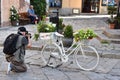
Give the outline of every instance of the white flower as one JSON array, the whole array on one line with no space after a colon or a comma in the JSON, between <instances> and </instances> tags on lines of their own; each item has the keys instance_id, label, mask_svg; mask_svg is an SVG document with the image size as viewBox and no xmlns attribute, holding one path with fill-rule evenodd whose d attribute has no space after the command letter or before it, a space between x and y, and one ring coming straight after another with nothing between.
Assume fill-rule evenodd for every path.
<instances>
[{"instance_id":1,"label":"white flower","mask_svg":"<svg viewBox=\"0 0 120 80\"><path fill-rule=\"evenodd\" d=\"M49 30L48 26L46 29L47 30Z\"/></svg>"}]
</instances>

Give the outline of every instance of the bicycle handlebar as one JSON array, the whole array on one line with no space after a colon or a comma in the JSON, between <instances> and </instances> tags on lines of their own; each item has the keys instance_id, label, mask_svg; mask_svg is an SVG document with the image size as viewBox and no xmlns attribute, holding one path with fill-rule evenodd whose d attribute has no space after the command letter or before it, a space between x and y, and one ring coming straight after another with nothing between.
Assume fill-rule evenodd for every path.
<instances>
[{"instance_id":1,"label":"bicycle handlebar","mask_svg":"<svg viewBox=\"0 0 120 80\"><path fill-rule=\"evenodd\" d=\"M65 36L57 32L55 32L55 35L58 37L63 37Z\"/></svg>"}]
</instances>

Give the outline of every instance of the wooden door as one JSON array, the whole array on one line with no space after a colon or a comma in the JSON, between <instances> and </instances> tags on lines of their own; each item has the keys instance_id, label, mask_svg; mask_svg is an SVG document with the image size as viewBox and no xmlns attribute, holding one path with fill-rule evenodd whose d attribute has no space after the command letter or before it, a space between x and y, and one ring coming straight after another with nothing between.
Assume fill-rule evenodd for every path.
<instances>
[{"instance_id":1,"label":"wooden door","mask_svg":"<svg viewBox=\"0 0 120 80\"><path fill-rule=\"evenodd\" d=\"M84 4L83 8L83 12L90 13L99 13L99 6L100 0L83 0L83 6Z\"/></svg>"}]
</instances>

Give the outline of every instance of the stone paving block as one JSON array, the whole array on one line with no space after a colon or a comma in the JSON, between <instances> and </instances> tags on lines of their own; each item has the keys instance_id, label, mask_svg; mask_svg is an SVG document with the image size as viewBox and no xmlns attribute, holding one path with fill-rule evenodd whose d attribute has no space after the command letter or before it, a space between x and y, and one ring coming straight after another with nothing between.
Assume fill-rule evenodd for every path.
<instances>
[{"instance_id":1,"label":"stone paving block","mask_svg":"<svg viewBox=\"0 0 120 80\"><path fill-rule=\"evenodd\" d=\"M105 50L107 51L104 50L101 57L106 58L107 58L120 59L120 50L113 51L109 50L110 51Z\"/></svg>"},{"instance_id":2,"label":"stone paving block","mask_svg":"<svg viewBox=\"0 0 120 80\"><path fill-rule=\"evenodd\" d=\"M25 58L29 58L30 57L35 56L35 55L40 53L40 51L34 50L26 50L26 53Z\"/></svg>"},{"instance_id":3,"label":"stone paving block","mask_svg":"<svg viewBox=\"0 0 120 80\"><path fill-rule=\"evenodd\" d=\"M110 72L115 65L116 65L119 60L115 59L104 58L100 58L100 61L97 67L94 71L100 73L106 73Z\"/></svg>"},{"instance_id":4,"label":"stone paving block","mask_svg":"<svg viewBox=\"0 0 120 80\"><path fill-rule=\"evenodd\" d=\"M85 65L86 63L86 67L87 67L91 68L89 66L93 67L91 66L95 65L96 61L96 58L91 56L87 56L88 58L89 59L85 60L81 57L83 56L77 55L80 56L79 60L81 65ZM75 69L82 70L80 68L75 61L75 59L70 60L73 61L71 65L69 60L69 65L64 67L68 68L71 69ZM65 66L61 66L63 67ZM71 58L70 57L70 59L71 59ZM94 60L93 61L93 59L94 59ZM65 64L66 64L66 63L65 62Z\"/></svg>"},{"instance_id":5,"label":"stone paving block","mask_svg":"<svg viewBox=\"0 0 120 80\"><path fill-rule=\"evenodd\" d=\"M44 73L48 79L49 80L69 80L71 79L67 79L69 78L62 72L56 69L47 68L47 67L43 69L42 69Z\"/></svg>"},{"instance_id":6,"label":"stone paving block","mask_svg":"<svg viewBox=\"0 0 120 80\"><path fill-rule=\"evenodd\" d=\"M40 59L36 60L30 59L31 60L27 60L26 63L32 65L40 66L44 66L45 65L42 60L38 60Z\"/></svg>"},{"instance_id":7,"label":"stone paving block","mask_svg":"<svg viewBox=\"0 0 120 80\"><path fill-rule=\"evenodd\" d=\"M2 61L1 65L0 66L0 72L7 72L8 64L8 62Z\"/></svg>"},{"instance_id":8,"label":"stone paving block","mask_svg":"<svg viewBox=\"0 0 120 80\"><path fill-rule=\"evenodd\" d=\"M70 72L64 72L68 78L68 80L91 80L87 76L80 72L73 72L73 73ZM73 73L75 73L73 74Z\"/></svg>"},{"instance_id":9,"label":"stone paving block","mask_svg":"<svg viewBox=\"0 0 120 80\"><path fill-rule=\"evenodd\" d=\"M120 69L120 58L118 62L113 68L114 69Z\"/></svg>"},{"instance_id":10,"label":"stone paving block","mask_svg":"<svg viewBox=\"0 0 120 80\"><path fill-rule=\"evenodd\" d=\"M104 77L108 80L120 80L120 76L115 76L107 75Z\"/></svg>"},{"instance_id":11,"label":"stone paving block","mask_svg":"<svg viewBox=\"0 0 120 80\"><path fill-rule=\"evenodd\" d=\"M30 64L28 71L25 73L19 76L23 77L22 78L22 80L47 80L47 79L43 73L41 68L40 70L40 67L32 66Z\"/></svg>"},{"instance_id":12,"label":"stone paving block","mask_svg":"<svg viewBox=\"0 0 120 80\"><path fill-rule=\"evenodd\" d=\"M120 70L118 69L113 69L108 73L111 74L113 76L120 76Z\"/></svg>"},{"instance_id":13,"label":"stone paving block","mask_svg":"<svg viewBox=\"0 0 120 80\"><path fill-rule=\"evenodd\" d=\"M30 57L28 57L34 60L41 59L41 54L36 54Z\"/></svg>"},{"instance_id":14,"label":"stone paving block","mask_svg":"<svg viewBox=\"0 0 120 80\"><path fill-rule=\"evenodd\" d=\"M105 78L105 74L99 74L92 72L88 72L84 71L86 72L81 72L90 80L109 80Z\"/></svg>"}]
</instances>

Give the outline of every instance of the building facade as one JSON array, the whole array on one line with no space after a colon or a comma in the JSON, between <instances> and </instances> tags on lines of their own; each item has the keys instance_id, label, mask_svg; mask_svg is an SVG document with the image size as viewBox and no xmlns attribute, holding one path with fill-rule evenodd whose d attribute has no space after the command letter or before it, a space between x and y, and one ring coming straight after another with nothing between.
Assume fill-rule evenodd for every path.
<instances>
[{"instance_id":1,"label":"building facade","mask_svg":"<svg viewBox=\"0 0 120 80\"><path fill-rule=\"evenodd\" d=\"M117 5L118 1L119 0L46 0L47 4L47 8L48 10L54 8L54 7L59 8L59 14L62 15L71 15L75 14L88 13L103 14L107 14L107 6L110 5ZM27 11L30 4L30 0L0 0L0 24L1 28L3 26L7 26L11 24L9 18L10 14L10 10L11 6L14 6L18 12L25 12Z\"/></svg>"},{"instance_id":2,"label":"building facade","mask_svg":"<svg viewBox=\"0 0 120 80\"><path fill-rule=\"evenodd\" d=\"M26 11L28 8L30 3L29 2L31 1L27 0L0 0L0 23L1 27L5 26L9 26L11 24L9 19L10 15L10 9L13 5L15 7L19 14L19 12L25 12L26 12Z\"/></svg>"},{"instance_id":3,"label":"building facade","mask_svg":"<svg viewBox=\"0 0 120 80\"><path fill-rule=\"evenodd\" d=\"M117 7L117 1L119 0L49 0L49 6L50 8L53 7L54 4L56 8L57 7L59 7L55 5L56 3L57 2L61 2L61 4L59 8L61 16L62 15L70 15L75 14L86 13L90 13L103 14L107 14L107 6L116 5Z\"/></svg>"}]
</instances>

